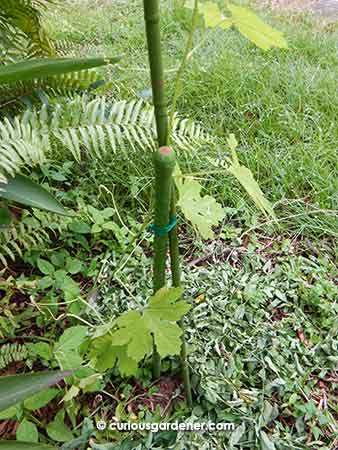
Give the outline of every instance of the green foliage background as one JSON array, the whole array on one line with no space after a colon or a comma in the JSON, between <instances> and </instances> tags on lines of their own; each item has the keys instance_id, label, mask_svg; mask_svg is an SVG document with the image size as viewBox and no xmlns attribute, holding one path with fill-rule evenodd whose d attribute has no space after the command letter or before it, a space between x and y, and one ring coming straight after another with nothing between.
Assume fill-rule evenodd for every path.
<instances>
[{"instance_id":1,"label":"green foliage background","mask_svg":"<svg viewBox=\"0 0 338 450\"><path fill-rule=\"evenodd\" d=\"M184 88L178 100L177 134L175 142L182 171L197 173L203 195L213 195L225 211L214 240L200 241L192 227L180 217L182 234L181 251L187 267L183 275L191 311L187 319L189 357L197 406L190 415L174 390L167 409L140 407L136 415L131 408L143 398L152 402L162 394L160 385L149 383L149 363L134 366L138 381L121 377L114 359L101 368L83 367L68 381L67 391L61 385L27 401L0 417L11 426L20 420L19 437L59 444L87 447L89 437L95 435L92 450L161 448L166 449L215 449L330 450L337 445L337 322L336 250L337 222L336 130L337 126L336 53L336 26L322 28L305 18L268 18L264 19L285 32L291 50L263 52L233 31L215 29L197 32L194 50L184 77ZM141 4L136 1L99 2L66 2L49 9L43 20L58 52L78 57L127 53L117 67L108 67L79 77L30 86L24 89L24 106L19 99L22 89L2 97L0 114L27 110L22 123L33 123L39 134L31 139L43 156L43 163L33 169L32 178L50 190L64 206L76 211L76 217L62 218L39 211L12 211L17 227L1 233L1 263L10 267L0 271L0 368L5 372L22 363L25 370L87 363L96 357L95 340L107 340L108 331L119 315L145 308L151 287L150 274L151 237L147 232L153 176L148 153L144 149L145 140L151 141L151 120L143 128L132 122L131 117L149 118L149 81ZM209 436L171 433L159 435L99 433L84 418L95 411L92 422L112 413L121 420L201 420L234 421L237 426L235 434ZM259 213L233 178L224 180L224 174L204 174L222 169L231 155L225 139L233 132L239 142L238 159L251 170L273 206L279 222L274 224ZM189 22L189 10L171 2L163 1L163 33L169 96ZM177 374L179 361L174 357L164 361L164 370ZM13 140L20 142L21 121L13 127ZM40 408L53 408L53 417L39 413ZM23 36L27 56L31 47L29 36ZM107 134L107 117L112 113L114 120ZM73 127L79 139L68 140ZM49 152L40 136L48 137ZM22 165L24 171L30 172L30 164ZM184 116L193 120L182 124ZM105 100L94 100L95 93ZM100 129L104 129L105 147Z\"/></svg>"}]
</instances>

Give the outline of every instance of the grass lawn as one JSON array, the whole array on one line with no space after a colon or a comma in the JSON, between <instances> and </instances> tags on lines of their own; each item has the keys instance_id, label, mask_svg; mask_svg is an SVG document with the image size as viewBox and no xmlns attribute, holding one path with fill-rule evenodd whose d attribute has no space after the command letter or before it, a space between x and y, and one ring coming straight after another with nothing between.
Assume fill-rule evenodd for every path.
<instances>
[{"instance_id":1,"label":"grass lawn","mask_svg":"<svg viewBox=\"0 0 338 450\"><path fill-rule=\"evenodd\" d=\"M210 31L205 36L197 35L195 40L196 48L185 75L183 92L179 99L178 112L183 117L189 117L201 123L206 130L223 139L234 132L241 145L241 160L252 170L270 201L274 203L284 232L305 234L311 237L332 236L337 237L337 181L336 158L338 132L337 115L338 92L336 88L337 40L334 25L324 29L306 20L291 20L267 19L285 32L290 47L288 51L261 51L234 32ZM110 75L112 86L111 94L114 98L131 99L149 95L150 88L141 3L136 1L96 2L97 7L92 8L87 1L72 2L66 13L62 8L50 18L48 24L54 32L54 37L66 41L78 55L112 55L122 53L127 54L118 71L114 66ZM180 8L173 12L166 7L171 2L163 2L163 44L169 96L172 90L172 81L182 53L185 34L189 22L187 10ZM242 219L257 222L254 209L234 182L213 177L210 188L222 202L238 210ZM225 146L216 149L209 149L209 153L226 151Z\"/></svg>"}]
</instances>

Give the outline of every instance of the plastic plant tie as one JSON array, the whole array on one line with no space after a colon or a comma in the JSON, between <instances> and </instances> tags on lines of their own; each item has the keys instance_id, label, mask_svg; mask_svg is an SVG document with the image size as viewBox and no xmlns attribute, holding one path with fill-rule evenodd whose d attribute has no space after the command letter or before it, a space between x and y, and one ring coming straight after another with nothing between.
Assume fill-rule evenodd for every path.
<instances>
[{"instance_id":1,"label":"plastic plant tie","mask_svg":"<svg viewBox=\"0 0 338 450\"><path fill-rule=\"evenodd\" d=\"M177 222L177 219L175 215L174 217L172 217L168 225L167 226L162 228L158 227L154 224L153 223L150 227L150 231L154 234L161 237L165 236L167 234L172 231L172 229L176 226Z\"/></svg>"}]
</instances>

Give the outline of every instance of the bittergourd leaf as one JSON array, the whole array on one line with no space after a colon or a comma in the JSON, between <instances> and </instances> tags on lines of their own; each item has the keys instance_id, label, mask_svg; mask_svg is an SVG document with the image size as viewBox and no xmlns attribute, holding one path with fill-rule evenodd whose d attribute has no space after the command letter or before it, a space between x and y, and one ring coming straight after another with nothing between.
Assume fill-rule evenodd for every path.
<instances>
[{"instance_id":1,"label":"bittergourd leaf","mask_svg":"<svg viewBox=\"0 0 338 450\"><path fill-rule=\"evenodd\" d=\"M129 311L118 318L108 333L93 340L89 357L97 370L104 371L117 365L122 375L135 375L139 362L145 357L152 353L152 345L154 340L158 351L161 357L180 354L182 330L176 322L190 309L189 305L180 299L182 292L182 288L161 288L149 301L148 307L143 311Z\"/></svg>"},{"instance_id":2,"label":"bittergourd leaf","mask_svg":"<svg viewBox=\"0 0 338 450\"><path fill-rule=\"evenodd\" d=\"M181 209L184 215L198 231L203 239L214 239L214 233L212 228L225 218L226 214L224 209L214 198L209 195L201 196L202 187L199 182L191 178L186 178L182 179L179 175L175 180L179 195L179 199L177 204Z\"/></svg>"},{"instance_id":3,"label":"bittergourd leaf","mask_svg":"<svg viewBox=\"0 0 338 450\"><path fill-rule=\"evenodd\" d=\"M146 312L151 315L156 316L163 320L173 321L177 321L181 319L183 315L187 313L190 308L187 303L182 301L178 301L182 294L182 288L172 288L170 289L160 289L154 296L150 298Z\"/></svg>"},{"instance_id":4,"label":"bittergourd leaf","mask_svg":"<svg viewBox=\"0 0 338 450\"><path fill-rule=\"evenodd\" d=\"M231 20L240 33L260 48L264 50L268 50L272 47L287 48L288 46L282 32L279 31L267 24L258 16L250 10L250 9L232 4L228 4L228 10L232 13Z\"/></svg>"},{"instance_id":5,"label":"bittergourd leaf","mask_svg":"<svg viewBox=\"0 0 338 450\"><path fill-rule=\"evenodd\" d=\"M246 167L240 164L236 153L236 149L238 145L235 137L232 133L228 138L227 142L231 151L232 156L231 163L228 167L228 171L236 178L249 195L259 209L266 215L274 218L275 216L271 203L267 200L259 185L253 176L252 172Z\"/></svg>"},{"instance_id":6,"label":"bittergourd leaf","mask_svg":"<svg viewBox=\"0 0 338 450\"><path fill-rule=\"evenodd\" d=\"M140 361L148 354L152 353L152 340L151 333L144 319L138 311L130 311L120 317L117 321L119 328L112 336L112 344L115 346L127 345L127 354L136 361Z\"/></svg>"},{"instance_id":7,"label":"bittergourd leaf","mask_svg":"<svg viewBox=\"0 0 338 450\"><path fill-rule=\"evenodd\" d=\"M92 363L98 371L103 372L114 367L117 362L121 375L126 376L130 376L136 373L138 365L138 362L128 356L126 346L113 346L112 341L112 335L109 333L93 340L89 356Z\"/></svg>"},{"instance_id":8,"label":"bittergourd leaf","mask_svg":"<svg viewBox=\"0 0 338 450\"><path fill-rule=\"evenodd\" d=\"M177 323L172 323L165 320L162 320L157 316L148 312L145 312L143 320L148 328L153 333L155 342L156 344L156 348L161 357L165 357L171 355L176 355L180 353L181 345L181 335L183 334L183 330L179 326Z\"/></svg>"},{"instance_id":9,"label":"bittergourd leaf","mask_svg":"<svg viewBox=\"0 0 338 450\"><path fill-rule=\"evenodd\" d=\"M245 37L255 44L255 45L264 50L268 50L273 47L286 48L288 47L287 43L282 33L264 22L261 18L248 8L229 3L225 6L230 14L229 16L224 16L217 3L210 1L202 2L199 6L199 12L203 15L205 27L208 28L213 28L217 27L225 30L233 26ZM188 2L185 6L192 7Z\"/></svg>"},{"instance_id":10,"label":"bittergourd leaf","mask_svg":"<svg viewBox=\"0 0 338 450\"><path fill-rule=\"evenodd\" d=\"M203 3L200 7L200 11L204 18L206 28L210 28L219 27L223 29L227 29L231 27L232 23L230 19L224 17L218 5L219 4L210 1Z\"/></svg>"}]
</instances>

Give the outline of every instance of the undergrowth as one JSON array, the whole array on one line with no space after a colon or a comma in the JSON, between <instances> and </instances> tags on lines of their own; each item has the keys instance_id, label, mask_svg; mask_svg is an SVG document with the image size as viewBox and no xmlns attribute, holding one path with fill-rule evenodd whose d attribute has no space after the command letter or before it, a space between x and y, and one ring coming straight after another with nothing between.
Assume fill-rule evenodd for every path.
<instances>
[{"instance_id":1,"label":"undergrowth","mask_svg":"<svg viewBox=\"0 0 338 450\"><path fill-rule=\"evenodd\" d=\"M15 438L19 417L37 423L43 441L52 439L61 445L81 438L82 446L96 450L191 449L332 450L338 445L337 424L337 279L336 262L337 212L336 135L338 111L335 74L337 59L335 28L317 30L309 20L278 20L278 27L284 29L291 48L286 52L261 52L232 32L213 31L192 53L184 79L184 89L178 101L178 117L190 117L216 138L214 144L177 152L183 172L198 172L205 190L225 206L226 216L212 241L202 242L180 216L180 250L185 262L184 279L186 300L193 306L186 320L189 355L196 405L191 414L186 410L179 374L179 360L164 359L164 376L153 383L149 381L150 365L147 359L139 368L137 378L121 378L114 368L99 374L88 366L86 335L99 333L103 326L124 312L144 307L151 290L151 235L149 231L153 175L147 151L139 144L132 150L133 136L124 135L115 152L106 152L104 158L86 157L76 162L77 151L94 153L101 145L99 130L85 121L84 132L76 136L82 145L72 147L74 158L69 155L68 128L61 136L48 131L52 152L46 153L44 162L33 170L32 178L49 188L63 205L77 212L73 217L59 218L37 211L11 210L20 226L15 235L2 233L0 262L9 264L0 274L0 370L3 374L60 367L61 353L86 365L74 375L67 388L61 385L6 415L0 414L0 438ZM81 56L127 54L118 67L97 70L108 80L103 90L106 108L100 117L108 150L110 145L105 123L114 102L140 99L151 101L141 3L136 1L72 1L50 10L44 22L56 42L55 47L68 55ZM225 138L233 132L240 143L239 159L250 168L275 209L277 222L264 220L232 179L204 173L222 165L227 154ZM94 429L95 422L101 419L140 421L199 421L234 422L236 432L223 434L175 433L134 433L100 432ZM187 27L187 12L174 1L163 2L163 32L167 80L172 80L181 56L183 37ZM70 97L61 103L67 113L59 119L58 127L80 117L80 103ZM42 109L46 125L55 105L46 103ZM83 101L93 99L89 91Z\"/></svg>"}]
</instances>

